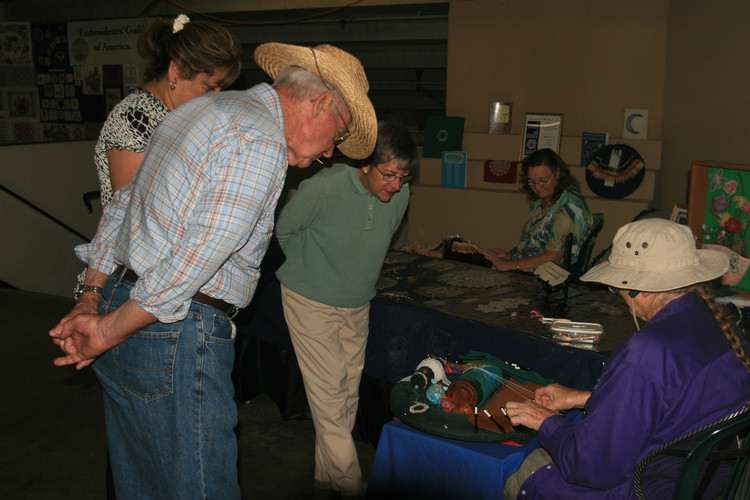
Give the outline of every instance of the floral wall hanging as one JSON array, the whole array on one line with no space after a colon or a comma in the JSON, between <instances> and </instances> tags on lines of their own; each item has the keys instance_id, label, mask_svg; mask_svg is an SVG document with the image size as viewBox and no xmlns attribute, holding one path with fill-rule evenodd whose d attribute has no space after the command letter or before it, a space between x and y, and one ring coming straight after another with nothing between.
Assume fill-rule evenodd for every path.
<instances>
[{"instance_id":1,"label":"floral wall hanging","mask_svg":"<svg viewBox=\"0 0 750 500\"><path fill-rule=\"evenodd\" d=\"M748 257L748 251L750 247L750 230L750 198L750 172L738 170L727 170L720 168L708 168L708 184L702 242L709 244L715 244L730 248L742 257Z\"/></svg>"}]
</instances>

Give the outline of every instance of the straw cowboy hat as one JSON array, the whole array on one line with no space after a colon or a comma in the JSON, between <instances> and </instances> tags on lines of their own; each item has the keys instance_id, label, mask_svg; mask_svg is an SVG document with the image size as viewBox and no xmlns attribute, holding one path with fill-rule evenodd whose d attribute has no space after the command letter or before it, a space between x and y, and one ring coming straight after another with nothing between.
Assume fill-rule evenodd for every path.
<instances>
[{"instance_id":1,"label":"straw cowboy hat","mask_svg":"<svg viewBox=\"0 0 750 500\"><path fill-rule=\"evenodd\" d=\"M369 85L363 68L359 60L347 52L330 45L321 45L314 47L307 47L276 43L264 43L255 50L254 57L259 66L270 76L275 79L281 71L290 66L299 66L318 75L337 90L349 108L352 118L348 127L351 135L338 146L342 153L353 159L362 159L368 157L374 149L377 136L377 121L375 112L368 97Z\"/></svg>"},{"instance_id":2,"label":"straw cowboy hat","mask_svg":"<svg viewBox=\"0 0 750 500\"><path fill-rule=\"evenodd\" d=\"M723 253L712 250L697 250L693 234L689 227L663 219L652 218L629 223L618 229L613 241L611 253L607 262L597 265L582 276L581 281L598 282L621 289L652 292L668 291L711 280L723 275L729 271L729 259Z\"/></svg>"}]
</instances>

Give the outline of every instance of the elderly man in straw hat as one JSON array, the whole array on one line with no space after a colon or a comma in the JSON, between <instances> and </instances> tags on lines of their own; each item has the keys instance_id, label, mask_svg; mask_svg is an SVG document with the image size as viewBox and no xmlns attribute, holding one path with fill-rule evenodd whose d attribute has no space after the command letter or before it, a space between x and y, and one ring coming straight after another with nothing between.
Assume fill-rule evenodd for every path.
<instances>
[{"instance_id":1,"label":"elderly man in straw hat","mask_svg":"<svg viewBox=\"0 0 750 500\"><path fill-rule=\"evenodd\" d=\"M581 279L605 284L615 289L630 306L638 330L611 354L594 391L574 390L555 384L536 390L535 401L508 403L507 414L514 425L523 425L538 430L541 448L531 453L506 483L505 499L635 499L632 481L636 465L649 453L676 438L740 410L750 399L750 362L747 343L735 332L734 325L713 299L705 283L728 272L728 259L719 251L697 250L689 227L661 219L646 219L625 225L616 232L609 261L592 268ZM654 461L641 482L648 498L671 498L679 463ZM557 411L583 407L586 415L574 426L559 415ZM639 328L637 316L647 322ZM715 492L701 498L715 498ZM709 490L720 485L714 482Z\"/></svg>"},{"instance_id":2,"label":"elderly man in straw hat","mask_svg":"<svg viewBox=\"0 0 750 500\"><path fill-rule=\"evenodd\" d=\"M259 276L259 267L273 229L274 213L289 164L305 168L321 156L330 157L335 146L352 158L366 158L375 146L377 125L363 68L356 58L332 46L302 47L273 43L260 45L255 53L256 62L276 81L243 91L211 93L185 103L167 117L154 134L138 174L130 184L117 191L92 243L76 247L77 256L87 263L86 288L73 310L49 332L64 354L55 360L56 365L76 365L79 369L92 364L104 390L106 426L117 498L204 499L240 499L237 472L236 414L231 376L234 354L235 327L231 320L237 308L249 304Z\"/></svg>"}]
</instances>

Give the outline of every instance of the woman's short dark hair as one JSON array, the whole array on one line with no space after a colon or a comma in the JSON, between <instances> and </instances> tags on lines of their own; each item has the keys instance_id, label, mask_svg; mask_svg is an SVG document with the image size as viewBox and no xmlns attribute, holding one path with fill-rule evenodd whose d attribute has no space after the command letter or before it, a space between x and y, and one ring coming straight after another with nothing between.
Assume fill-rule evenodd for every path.
<instances>
[{"instance_id":1,"label":"woman's short dark hair","mask_svg":"<svg viewBox=\"0 0 750 500\"><path fill-rule=\"evenodd\" d=\"M415 167L417 160L417 150L415 142L407 127L400 122L393 119L386 119L378 121L378 132L376 144L372 154L366 159L362 161L361 165L381 165L394 159L398 159L398 169L402 171L410 171Z\"/></svg>"},{"instance_id":2,"label":"woman's short dark hair","mask_svg":"<svg viewBox=\"0 0 750 500\"><path fill-rule=\"evenodd\" d=\"M564 190L571 186L580 189L580 184L571 174L569 169L563 159L553 150L548 148L544 148L536 151L524 159L522 163L521 174L521 191L525 193L534 201L539 198L530 187L528 181L528 169L532 167L542 166L546 166L553 172L558 171L559 173L557 184L552 197L555 202Z\"/></svg>"},{"instance_id":3,"label":"woman's short dark hair","mask_svg":"<svg viewBox=\"0 0 750 500\"><path fill-rule=\"evenodd\" d=\"M173 19L158 19L147 27L142 40L142 49L150 64L150 79L156 79L166 75L170 62L174 61L183 78L190 79L201 73L211 74L218 70L226 70L226 75L219 83L222 89L229 87L238 77L241 71L241 46L235 37L220 25L208 22L194 21L187 22L179 32L173 34Z\"/></svg>"}]
</instances>

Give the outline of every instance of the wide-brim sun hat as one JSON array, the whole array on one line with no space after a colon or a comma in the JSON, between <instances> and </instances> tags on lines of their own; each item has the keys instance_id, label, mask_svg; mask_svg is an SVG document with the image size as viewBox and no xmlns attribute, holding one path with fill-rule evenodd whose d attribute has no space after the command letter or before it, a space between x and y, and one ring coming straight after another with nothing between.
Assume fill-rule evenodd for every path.
<instances>
[{"instance_id":1,"label":"wide-brim sun hat","mask_svg":"<svg viewBox=\"0 0 750 500\"><path fill-rule=\"evenodd\" d=\"M696 248L694 236L689 227L663 219L652 218L637 221L624 225L616 232L608 261L594 267L581 277L580 281L598 282L620 289L654 292L668 291L715 279L729 272L729 259L722 252Z\"/></svg>"},{"instance_id":2,"label":"wide-brim sun hat","mask_svg":"<svg viewBox=\"0 0 750 500\"><path fill-rule=\"evenodd\" d=\"M377 120L375 111L368 97L369 84L360 61L349 53L330 45L319 45L315 47L308 47L277 43L265 43L256 48L254 55L255 61L270 77L275 79L281 71L290 66L299 66L318 75L337 90L347 105L351 114L351 122L348 127L351 135L338 146L339 150L348 157L355 159L363 159L368 157L375 147L377 136Z\"/></svg>"}]
</instances>

